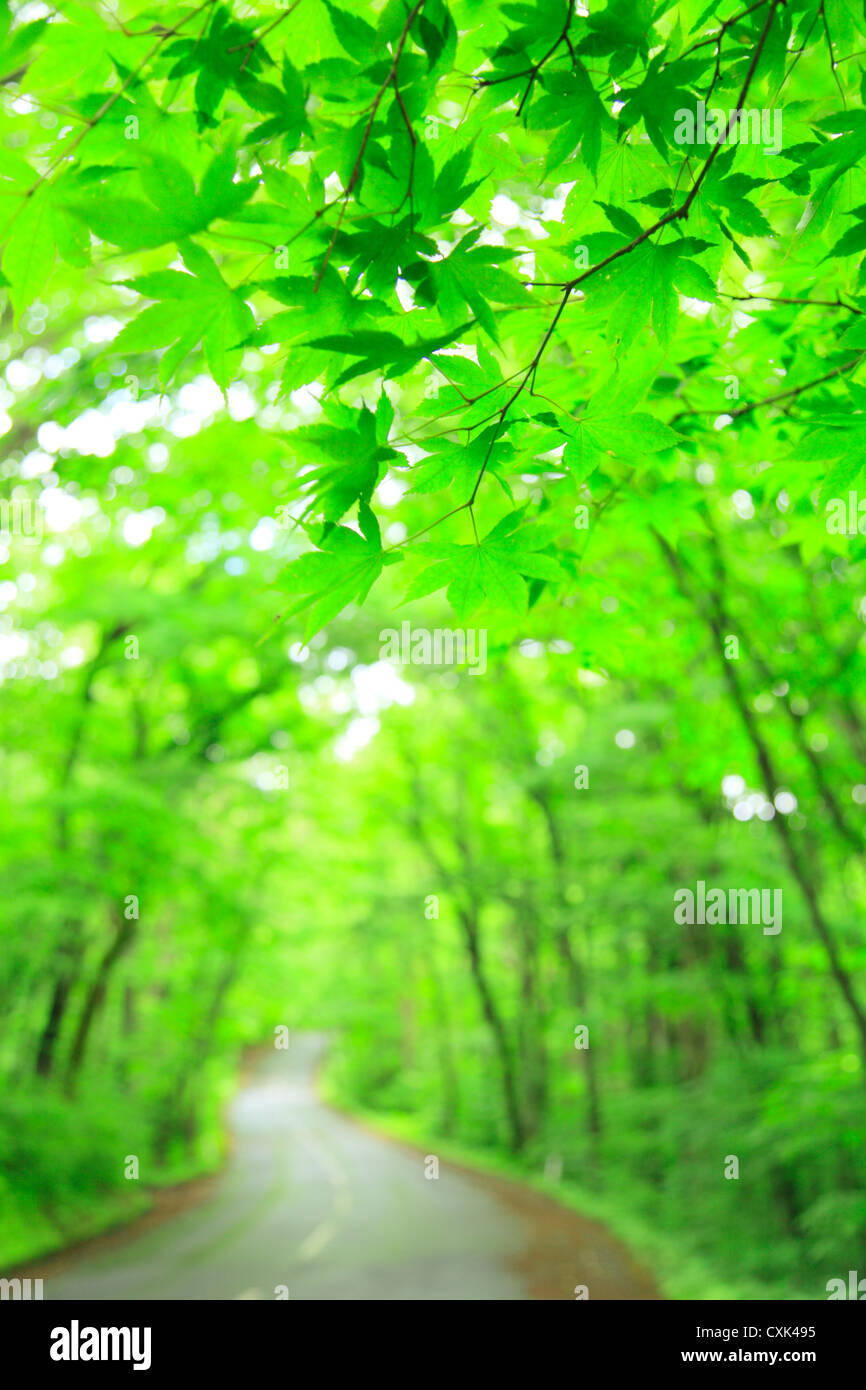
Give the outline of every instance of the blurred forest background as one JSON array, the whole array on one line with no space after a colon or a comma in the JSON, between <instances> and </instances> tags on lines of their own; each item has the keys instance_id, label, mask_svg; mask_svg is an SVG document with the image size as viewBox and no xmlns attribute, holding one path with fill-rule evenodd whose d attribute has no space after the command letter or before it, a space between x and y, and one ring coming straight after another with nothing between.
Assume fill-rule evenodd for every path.
<instances>
[{"instance_id":1,"label":"blurred forest background","mask_svg":"<svg viewBox=\"0 0 866 1390\"><path fill-rule=\"evenodd\" d=\"M147 1201L147 1190L218 1166L222 1113L244 1048L289 1031L329 1028L326 1094L416 1139L538 1181L630 1237L676 1296L823 1297L826 1280L861 1265L866 1233L866 707L863 706L863 536L832 533L816 508L820 448L788 462L799 419L829 428L863 407L863 387L812 382L851 357L836 338L863 311L855 255L822 263L857 200L858 152L841 174L812 156L823 183L809 238L793 236L808 189L771 178L750 149L752 194L789 241L771 242L759 222L710 251L683 286L675 340L658 318L638 328L606 424L650 391L648 410L677 427L683 446L601 452L567 487L549 455L553 415L520 416L480 503L485 534L507 504L558 522L560 570L547 575L526 562L517 603L455 612L423 584L408 606L401 566L387 567L363 605L342 594L318 623L286 611L287 569L305 546L292 433L321 418L324 349L305 374L299 338L318 327L321 303L295 290L249 289L255 306L295 294L290 334L236 327L228 373L216 347L176 349L172 378L159 344L115 344L138 299L129 280L146 272L153 286L179 252L99 230L19 302L20 246L3 262L11 288L2 324L3 497L33 504L31 532L6 524L0 570L0 1267L105 1227ZM378 364L337 389L363 447L369 420L393 447L356 503L366 537L371 501L393 546L463 500L447 457L415 483L419 430L447 432L453 392L435 363L473 392L494 358L513 373L555 312L558 291L525 303L479 274L481 308L470 293L438 323L430 306L407 312L376 270L393 322L425 315L412 340L461 331L456 318L484 321L484 293L493 298L494 333L432 361L433 345L404 369ZM577 239L612 237L601 201L663 207L659 179L677 180L645 135L598 132L618 155L636 141L639 160L612 169L563 142L542 206L526 166L552 139L544 119L517 122L514 79L472 117L477 178L463 200L523 280L562 281ZM0 6L19 41L3 82L2 177L16 185L15 158L51 170L53 143L131 70L118 59L116 17L132 22L136 6ZM111 120L155 102L173 111L153 147L199 168L226 130L196 119L195 68L158 53ZM538 391L586 395L585 377L610 372L610 300L572 307ZM674 892L708 886L781 888L784 929L674 922ZM395 662L383 655L383 631L465 628L485 635L487 671ZM266 42L276 61L349 63L328 11L311 3ZM217 262L233 284L262 256L236 243L268 214L203 231L183 263L205 279ZM819 25L798 68L791 129L841 105ZM70 152L92 186L112 164L137 180L135 145L104 118ZM246 177L260 146L239 137L263 116L247 107L236 61L216 102ZM718 30L696 7L646 7L662 43ZM723 380L741 382L745 401L779 391L780 376L811 387L780 407L744 412L732 430ZM721 106L761 42L763 12L747 19ZM332 233L320 221L301 237L308 287ZM487 48L529 5L487 5ZM273 7L241 4L233 19L252 35L273 22ZM350 252L337 243L322 286L333 306ZM139 27L196 14L195 6L150 7ZM443 120L457 126L466 95L439 91ZM344 6L361 23L408 6ZM427 30L406 41L407 61L436 47ZM484 6L454 4L461 37ZM448 523L450 539L472 542L466 516ZM857 63L842 74L861 117ZM141 1184L125 1181L125 1156L138 1155ZM632 83L648 66L634 33ZM852 51L863 14L849 7Z\"/></svg>"}]
</instances>

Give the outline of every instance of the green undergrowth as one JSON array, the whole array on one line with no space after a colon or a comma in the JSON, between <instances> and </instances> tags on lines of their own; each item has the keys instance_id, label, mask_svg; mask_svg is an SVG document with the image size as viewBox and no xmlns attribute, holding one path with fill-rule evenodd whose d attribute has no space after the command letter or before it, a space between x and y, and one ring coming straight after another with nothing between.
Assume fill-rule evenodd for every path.
<instances>
[{"instance_id":1,"label":"green undergrowth","mask_svg":"<svg viewBox=\"0 0 866 1390\"><path fill-rule=\"evenodd\" d=\"M151 1209L160 1190L215 1172L225 1159L228 1139L223 1117L224 1102L236 1087L236 1073L228 1068L212 1078L200 1101L199 1123L192 1137L174 1136L159 1159L155 1153L153 1109L143 1100L104 1094L73 1100L46 1086L27 1096L7 1095L0 1109L0 1271L40 1258L134 1220ZM131 1156L138 1158L139 1179L125 1177Z\"/></svg>"}]
</instances>

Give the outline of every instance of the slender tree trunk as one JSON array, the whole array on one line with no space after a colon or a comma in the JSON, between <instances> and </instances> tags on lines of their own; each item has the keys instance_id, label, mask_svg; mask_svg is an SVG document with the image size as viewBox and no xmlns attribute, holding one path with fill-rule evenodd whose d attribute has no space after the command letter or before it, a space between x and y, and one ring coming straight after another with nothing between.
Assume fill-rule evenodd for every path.
<instances>
[{"instance_id":1,"label":"slender tree trunk","mask_svg":"<svg viewBox=\"0 0 866 1390\"><path fill-rule=\"evenodd\" d=\"M136 935L137 921L124 918L121 914L116 927L115 934L99 963L87 993L68 1058L65 1081L67 1090L72 1092L84 1058L92 1026L105 998L111 975L117 963L132 944Z\"/></svg>"},{"instance_id":2,"label":"slender tree trunk","mask_svg":"<svg viewBox=\"0 0 866 1390\"><path fill-rule=\"evenodd\" d=\"M565 965L571 993L581 1015L579 1022L586 1023L587 992L585 972L572 944L567 925L571 910L565 891L565 878L566 862L564 848L548 794L537 787L530 793L542 812L548 836L554 870L554 881L557 912L556 945L559 954ZM587 1123L590 1134L596 1142L601 1136L603 1127L599 1084L594 1046L596 1040L590 1032L589 1047L580 1050L587 1090Z\"/></svg>"},{"instance_id":3,"label":"slender tree trunk","mask_svg":"<svg viewBox=\"0 0 866 1390\"><path fill-rule=\"evenodd\" d=\"M857 997L851 977L841 958L834 936L821 910L814 884L812 866L804 860L785 816L777 815L771 821L781 841L785 859L806 903L814 929L823 946L832 975L847 1006L856 1030L862 1055L866 1063L866 1017ZM679 560L666 540L656 532L657 539L683 595L694 604L712 634L717 655L734 705L737 710L751 744L768 793L785 782L776 770L734 665L725 655L725 639L721 621L720 606L716 595L710 594L711 607L707 607L696 599L685 580Z\"/></svg>"},{"instance_id":4,"label":"slender tree trunk","mask_svg":"<svg viewBox=\"0 0 866 1390\"><path fill-rule=\"evenodd\" d=\"M474 908L458 907L458 917L462 928L471 970L479 997L483 1014L492 1035L499 1066L501 1084L510 1137L510 1147L516 1153L522 1149L526 1140L526 1129L520 1105L512 1050L505 1026L484 967L477 914Z\"/></svg>"},{"instance_id":5,"label":"slender tree trunk","mask_svg":"<svg viewBox=\"0 0 866 1390\"><path fill-rule=\"evenodd\" d=\"M428 969L432 985L433 1009L437 1033L437 1044L442 1083L442 1099L440 1127L444 1136L449 1136L455 1132L460 1111L460 1097L459 1078L455 1062L452 1038L450 1013L444 987L435 958L435 949L431 940L428 956Z\"/></svg>"},{"instance_id":6,"label":"slender tree trunk","mask_svg":"<svg viewBox=\"0 0 866 1390\"><path fill-rule=\"evenodd\" d=\"M418 842L441 880L453 889L458 902L457 914L483 1016L491 1033L499 1069L499 1076L512 1151L518 1152L524 1147L526 1135L516 1080L513 1053L507 1031L484 966L476 905L470 896L462 892L454 874L449 871L438 855L421 819L420 808L423 803L423 796L416 772L409 823ZM469 862L468 846L458 833L457 842L465 863Z\"/></svg>"},{"instance_id":7,"label":"slender tree trunk","mask_svg":"<svg viewBox=\"0 0 866 1390\"><path fill-rule=\"evenodd\" d=\"M58 949L59 963L52 991L47 1017L38 1042L35 1069L37 1075L48 1077L53 1071L57 1046L70 996L80 973L82 954L78 946L83 924L79 918L67 918L62 925ZM61 770L58 792L58 810L56 820L56 838L58 854L61 864L68 859L70 847L69 815L66 798L81 751L94 680L114 642L128 630L130 624L120 624L111 631L104 633L98 649L85 674L69 746Z\"/></svg>"},{"instance_id":8,"label":"slender tree trunk","mask_svg":"<svg viewBox=\"0 0 866 1390\"><path fill-rule=\"evenodd\" d=\"M52 1072L57 1044L74 978L74 972L71 968L61 970L54 983L47 1017L39 1039L35 1067L36 1074L43 1077L49 1076Z\"/></svg>"},{"instance_id":9,"label":"slender tree trunk","mask_svg":"<svg viewBox=\"0 0 866 1390\"><path fill-rule=\"evenodd\" d=\"M543 1126L547 1096L547 1060L543 1032L543 1016L538 993L538 946L537 933L532 924L532 905L527 901L517 904L516 936L521 964L521 991L520 1042L522 1065L524 1109L528 1139L534 1137Z\"/></svg>"}]
</instances>

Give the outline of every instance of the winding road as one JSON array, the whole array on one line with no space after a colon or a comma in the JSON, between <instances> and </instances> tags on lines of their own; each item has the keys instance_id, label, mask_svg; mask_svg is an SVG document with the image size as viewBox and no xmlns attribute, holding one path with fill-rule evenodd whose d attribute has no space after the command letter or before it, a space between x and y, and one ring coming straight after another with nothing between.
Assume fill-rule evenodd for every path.
<instances>
[{"instance_id":1,"label":"winding road","mask_svg":"<svg viewBox=\"0 0 866 1390\"><path fill-rule=\"evenodd\" d=\"M229 1111L233 1145L224 1172L205 1185L204 1195L156 1222L148 1219L30 1266L29 1273L43 1276L45 1299L128 1300L300 1299L305 1300L477 1300L574 1299L576 1285L587 1285L590 1298L653 1299L661 1297L649 1276L634 1264L628 1252L601 1227L521 1185L440 1162L438 1179L426 1178L424 1155L375 1133L323 1105L316 1095L314 1077L325 1039L312 1035L293 1036L290 1049L259 1056Z\"/></svg>"}]
</instances>

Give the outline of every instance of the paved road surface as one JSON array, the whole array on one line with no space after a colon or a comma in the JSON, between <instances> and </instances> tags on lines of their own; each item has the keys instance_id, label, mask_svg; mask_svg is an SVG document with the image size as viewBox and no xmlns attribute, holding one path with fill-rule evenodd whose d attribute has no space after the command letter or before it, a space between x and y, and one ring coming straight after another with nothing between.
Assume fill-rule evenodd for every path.
<instances>
[{"instance_id":1,"label":"paved road surface","mask_svg":"<svg viewBox=\"0 0 866 1390\"><path fill-rule=\"evenodd\" d=\"M423 1156L377 1136L323 1106L315 1095L312 1076L324 1042L313 1036L292 1037L292 1048L259 1058L229 1114L234 1143L230 1160L203 1200L181 1210L171 1218L64 1254L53 1273L51 1261L45 1262L45 1299L274 1299L277 1286L286 1286L291 1300L521 1300L539 1295L526 1251L539 1248L538 1220L507 1197L499 1180L477 1179L442 1162L438 1180L425 1179ZM647 1278L634 1269L626 1253L592 1223L584 1223L584 1262L613 1280L615 1298L658 1298ZM541 1197L529 1196L546 1214L562 1244L569 1224L583 1221ZM570 1282L586 1277L568 1259L554 1296L573 1298Z\"/></svg>"}]
</instances>

